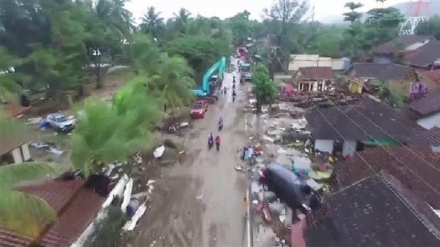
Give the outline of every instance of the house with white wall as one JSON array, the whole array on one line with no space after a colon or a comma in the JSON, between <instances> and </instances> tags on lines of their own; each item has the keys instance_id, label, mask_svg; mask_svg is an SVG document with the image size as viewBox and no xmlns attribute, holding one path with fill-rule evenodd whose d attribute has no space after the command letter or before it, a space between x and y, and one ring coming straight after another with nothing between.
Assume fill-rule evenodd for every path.
<instances>
[{"instance_id":1,"label":"house with white wall","mask_svg":"<svg viewBox=\"0 0 440 247\"><path fill-rule=\"evenodd\" d=\"M315 150L332 154L341 152L344 157L350 156L352 158L356 151L362 151L365 147L384 146L396 146L404 144L412 144L416 138L417 135L425 130L416 123L405 117L375 97L368 95L363 95L361 101L345 106L336 106L318 109L315 108L305 115L311 130L311 136L315 143Z\"/></svg>"},{"instance_id":2,"label":"house with white wall","mask_svg":"<svg viewBox=\"0 0 440 247\"><path fill-rule=\"evenodd\" d=\"M332 89L334 85L335 77L334 73L331 67L301 67L295 74L294 79L296 86L296 90L304 92L315 91L313 92L320 91L326 91Z\"/></svg>"},{"instance_id":3,"label":"house with white wall","mask_svg":"<svg viewBox=\"0 0 440 247\"><path fill-rule=\"evenodd\" d=\"M29 139L23 136L18 135L14 135L6 133L2 133L2 135L0 138L0 165L16 164L31 160L31 158L28 145Z\"/></svg>"},{"instance_id":4,"label":"house with white wall","mask_svg":"<svg viewBox=\"0 0 440 247\"><path fill-rule=\"evenodd\" d=\"M331 67L333 71L343 71L349 68L350 60L346 58L340 58L322 57L317 54L291 54L288 69L290 73L294 73L301 68L306 67Z\"/></svg>"}]
</instances>

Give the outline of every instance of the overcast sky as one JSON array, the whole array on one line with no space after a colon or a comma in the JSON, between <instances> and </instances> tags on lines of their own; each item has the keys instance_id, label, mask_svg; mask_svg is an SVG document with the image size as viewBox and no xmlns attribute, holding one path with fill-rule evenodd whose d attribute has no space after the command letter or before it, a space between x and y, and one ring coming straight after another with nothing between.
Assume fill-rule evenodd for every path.
<instances>
[{"instance_id":1,"label":"overcast sky","mask_svg":"<svg viewBox=\"0 0 440 247\"><path fill-rule=\"evenodd\" d=\"M146 11L149 6L155 6L157 10L161 12L163 16L167 18L171 17L182 7L188 10L195 15L199 14L207 17L216 16L223 18L230 17L241 11L248 10L251 14L251 18L256 19L260 19L263 8L270 7L274 0L132 0L127 5L128 9L133 12L135 18L139 19ZM350 0L309 0L311 6L315 2L315 19L321 21L325 22L328 17L332 17L344 13L344 4ZM358 0L354 2L361 2L366 6L363 8L367 10L376 6L381 6L381 4L376 2L376 0ZM388 0L385 4L386 6L395 4L401 2L405 2L405 0Z\"/></svg>"}]
</instances>

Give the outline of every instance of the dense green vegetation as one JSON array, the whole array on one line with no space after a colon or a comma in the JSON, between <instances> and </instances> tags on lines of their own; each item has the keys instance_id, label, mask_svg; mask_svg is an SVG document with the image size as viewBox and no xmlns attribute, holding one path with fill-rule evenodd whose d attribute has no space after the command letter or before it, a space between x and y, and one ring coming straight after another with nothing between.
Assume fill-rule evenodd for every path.
<instances>
[{"instance_id":1,"label":"dense green vegetation","mask_svg":"<svg viewBox=\"0 0 440 247\"><path fill-rule=\"evenodd\" d=\"M81 99L87 96L86 83L91 78L95 88L106 87L103 79L107 65L127 65L134 75L120 90L110 103L97 98L88 98L80 105L76 105L77 128L71 138L73 165L88 174L106 162L114 160L122 160L136 152L146 150L152 145L154 124L165 116L162 108L166 103L171 110L189 105L193 99L192 89L199 83L205 70L222 56L232 55L236 46L249 46L252 55L259 55L262 61L253 71L259 105L271 102L276 92L275 85L268 80L274 72L284 71L291 53L317 53L324 56L340 57L347 56L357 60L366 60L372 47L397 35L402 16L395 8L384 8L372 9L363 16L357 11L362 4L351 2L346 4L347 10L344 16L347 23L343 25L327 25L307 20L308 1L292 0L280 0L264 11L264 19L260 22L249 19L250 12L245 11L225 20L214 17L193 16L189 11L182 9L171 19L164 19L160 12L153 7L147 8L141 25L135 25L131 13L124 7L126 0L1 0L0 17L0 99L10 99L42 93L55 104L67 102L68 98ZM0 167L0 194L5 195L0 201L0 223L31 235L42 220L53 220L53 213L42 200L11 191L12 186L20 181L46 174L50 165L27 163L7 169ZM439 18L434 18L429 22L421 25L418 32L439 37ZM6 126L18 126L1 117L1 135L8 133ZM22 212L32 212L24 206L37 208L37 214L31 216ZM33 203L25 203L26 198Z\"/></svg>"},{"instance_id":2,"label":"dense green vegetation","mask_svg":"<svg viewBox=\"0 0 440 247\"><path fill-rule=\"evenodd\" d=\"M261 112L261 109L264 104L271 104L277 95L278 91L276 84L270 80L269 76L269 72L267 68L264 64L257 64L253 69L253 76L254 90L257 101L256 107L258 113Z\"/></svg>"}]
</instances>

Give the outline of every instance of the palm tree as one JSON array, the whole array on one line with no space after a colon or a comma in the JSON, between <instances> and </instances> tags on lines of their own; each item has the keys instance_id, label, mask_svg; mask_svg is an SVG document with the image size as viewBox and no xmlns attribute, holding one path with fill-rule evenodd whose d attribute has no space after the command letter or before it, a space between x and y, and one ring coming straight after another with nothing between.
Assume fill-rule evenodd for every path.
<instances>
[{"instance_id":1,"label":"palm tree","mask_svg":"<svg viewBox=\"0 0 440 247\"><path fill-rule=\"evenodd\" d=\"M52 165L33 162L26 162L18 164L0 166L0 225L8 229L14 230L28 236L34 237L38 235L41 226L54 221L57 218L56 213L44 200L36 196L27 194L13 188L21 183L19 182L31 181L42 178L48 175L54 175L55 171ZM8 135L25 135L26 133L24 126L10 118L6 117L4 114L0 114L0 138L4 138Z\"/></svg>"},{"instance_id":2,"label":"palm tree","mask_svg":"<svg viewBox=\"0 0 440 247\"><path fill-rule=\"evenodd\" d=\"M105 28L107 32L113 34L117 34L118 38L125 39L130 37L131 32L134 28L133 24L132 13L124 7L127 0L98 0L95 5L93 10L97 21Z\"/></svg>"},{"instance_id":3,"label":"palm tree","mask_svg":"<svg viewBox=\"0 0 440 247\"><path fill-rule=\"evenodd\" d=\"M355 22L361 18L362 17L362 13L356 12L356 10L364 6L363 5L362 3L351 2L347 2L344 6L350 10L350 12L343 13L344 17L344 21L348 21L353 24Z\"/></svg>"},{"instance_id":4,"label":"palm tree","mask_svg":"<svg viewBox=\"0 0 440 247\"><path fill-rule=\"evenodd\" d=\"M139 73L148 74L152 73L156 71L159 63L159 58L161 53L158 47L154 42L150 36L144 35L137 35L134 40L130 47L130 55L131 59L132 67L135 71L136 74L141 74Z\"/></svg>"},{"instance_id":5,"label":"palm tree","mask_svg":"<svg viewBox=\"0 0 440 247\"><path fill-rule=\"evenodd\" d=\"M188 34L195 35L210 35L211 33L211 26L210 19L207 18L202 16L197 16L197 17L189 21L188 25Z\"/></svg>"},{"instance_id":6,"label":"palm tree","mask_svg":"<svg viewBox=\"0 0 440 247\"><path fill-rule=\"evenodd\" d=\"M124 86L115 97L113 104L97 99L92 98L85 101L82 109L77 112L77 126L75 131L72 136L72 152L71 159L74 166L84 171L86 177L93 171L100 170L104 164L118 160L125 160L134 153L147 150L153 144L151 133L152 128L160 118L162 113L160 109L162 104L161 100L148 94L146 86L148 83L144 76L139 76Z\"/></svg>"},{"instance_id":7,"label":"palm tree","mask_svg":"<svg viewBox=\"0 0 440 247\"><path fill-rule=\"evenodd\" d=\"M172 109L178 107L187 106L194 100L194 96L192 90L196 84L192 78L192 71L188 65L186 60L183 57L175 56L170 57L164 53L161 58L161 65L157 73L152 79L153 87L157 90L161 92L163 96L167 103Z\"/></svg>"},{"instance_id":8,"label":"palm tree","mask_svg":"<svg viewBox=\"0 0 440 247\"><path fill-rule=\"evenodd\" d=\"M97 88L101 88L101 73L100 66L103 56L110 55L112 64L115 59L115 54L122 50L122 45L124 41L131 40L132 32L134 29L132 16L131 12L124 8L126 0L98 0L95 5L92 1L80 3L78 4L86 9L85 18L90 18L86 22L87 30L89 34L86 43L89 52L89 56L95 65Z\"/></svg>"},{"instance_id":9,"label":"palm tree","mask_svg":"<svg viewBox=\"0 0 440 247\"><path fill-rule=\"evenodd\" d=\"M2 58L0 61L0 98L8 98L15 97L23 92L23 88L17 82L24 82L29 81L29 77L21 73L15 71L15 67L21 65L23 62L23 60L11 55L4 46L0 46L0 54L2 54Z\"/></svg>"},{"instance_id":10,"label":"palm tree","mask_svg":"<svg viewBox=\"0 0 440 247\"><path fill-rule=\"evenodd\" d=\"M191 13L187 10L185 8L181 8L177 14L175 12L174 14L174 18L173 18L176 24L178 29L181 34L187 34L188 26L188 22L190 21L191 17Z\"/></svg>"},{"instance_id":11,"label":"palm tree","mask_svg":"<svg viewBox=\"0 0 440 247\"><path fill-rule=\"evenodd\" d=\"M142 31L149 34L154 38L159 41L161 40L161 36L164 30L164 20L161 16L161 12L156 12L156 11L155 7L148 7L147 12L142 19L142 22L140 26Z\"/></svg>"}]
</instances>

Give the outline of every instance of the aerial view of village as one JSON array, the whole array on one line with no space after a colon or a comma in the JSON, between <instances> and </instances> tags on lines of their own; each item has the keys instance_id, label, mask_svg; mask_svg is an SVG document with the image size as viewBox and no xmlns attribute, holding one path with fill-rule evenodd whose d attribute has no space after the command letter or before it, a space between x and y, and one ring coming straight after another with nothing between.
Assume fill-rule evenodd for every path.
<instances>
[{"instance_id":1,"label":"aerial view of village","mask_svg":"<svg viewBox=\"0 0 440 247\"><path fill-rule=\"evenodd\" d=\"M160 247L164 246L227 247L440 247L440 0L264 0L258 1L168 0L0 0L0 247Z\"/></svg>"}]
</instances>

